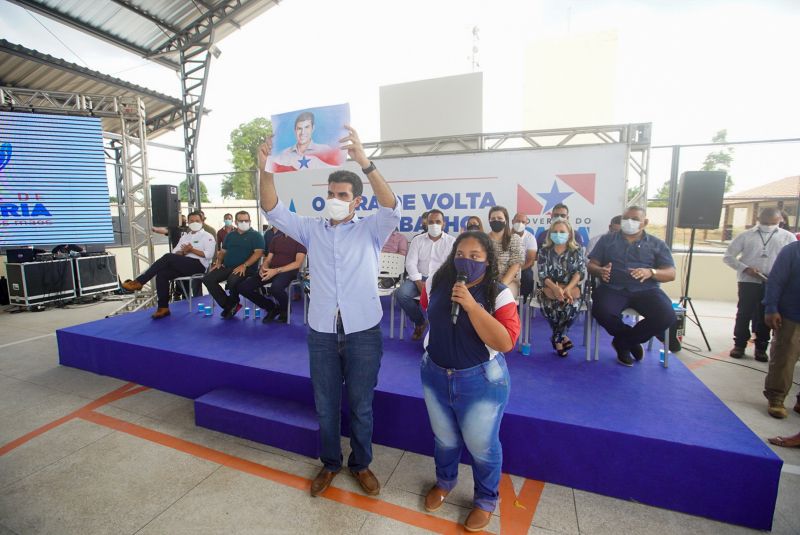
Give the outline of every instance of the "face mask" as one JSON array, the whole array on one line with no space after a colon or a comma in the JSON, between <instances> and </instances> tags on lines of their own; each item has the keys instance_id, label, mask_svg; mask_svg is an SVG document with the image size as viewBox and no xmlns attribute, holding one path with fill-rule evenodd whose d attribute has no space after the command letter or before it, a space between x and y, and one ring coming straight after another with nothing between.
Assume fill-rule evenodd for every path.
<instances>
[{"instance_id":1,"label":"face mask","mask_svg":"<svg viewBox=\"0 0 800 535\"><path fill-rule=\"evenodd\" d=\"M193 222L188 224L188 227L191 231L196 232L202 229L203 228L201 223L197 222Z\"/></svg>"},{"instance_id":2,"label":"face mask","mask_svg":"<svg viewBox=\"0 0 800 535\"><path fill-rule=\"evenodd\" d=\"M779 225L767 225L759 224L758 227L760 231L766 233L770 233L777 229Z\"/></svg>"},{"instance_id":3,"label":"face mask","mask_svg":"<svg viewBox=\"0 0 800 535\"><path fill-rule=\"evenodd\" d=\"M454 262L457 273L463 273L467 275L467 279L466 283L468 284L477 280L484 275L487 265L486 261L477 261L466 258L455 258Z\"/></svg>"},{"instance_id":4,"label":"face mask","mask_svg":"<svg viewBox=\"0 0 800 535\"><path fill-rule=\"evenodd\" d=\"M436 237L440 236L442 233L442 225L436 224L429 224L428 227L427 231L430 236L435 238Z\"/></svg>"},{"instance_id":5,"label":"face mask","mask_svg":"<svg viewBox=\"0 0 800 535\"><path fill-rule=\"evenodd\" d=\"M466 228L467 231L476 231L480 230L480 227L478 225L472 224L473 225L468 225Z\"/></svg>"},{"instance_id":6,"label":"face mask","mask_svg":"<svg viewBox=\"0 0 800 535\"><path fill-rule=\"evenodd\" d=\"M326 199L324 213L326 218L330 220L341 221L347 218L350 214L350 203L334 198L329 199Z\"/></svg>"},{"instance_id":7,"label":"face mask","mask_svg":"<svg viewBox=\"0 0 800 535\"><path fill-rule=\"evenodd\" d=\"M227 227L228 226L232 226L233 224L233 220L229 219L225 219L224 221L224 225Z\"/></svg>"},{"instance_id":8,"label":"face mask","mask_svg":"<svg viewBox=\"0 0 800 535\"><path fill-rule=\"evenodd\" d=\"M503 221L490 221L490 226L493 232L500 232L504 230L506 225L507 224Z\"/></svg>"},{"instance_id":9,"label":"face mask","mask_svg":"<svg viewBox=\"0 0 800 535\"><path fill-rule=\"evenodd\" d=\"M565 221L567 220L567 216L558 214L560 215L554 215L551 219L551 223L554 223L560 221Z\"/></svg>"},{"instance_id":10,"label":"face mask","mask_svg":"<svg viewBox=\"0 0 800 535\"><path fill-rule=\"evenodd\" d=\"M525 229L525 223L519 222L513 224L513 228L515 232L523 232Z\"/></svg>"},{"instance_id":11,"label":"face mask","mask_svg":"<svg viewBox=\"0 0 800 535\"><path fill-rule=\"evenodd\" d=\"M551 232L550 237L553 243L558 245L562 245L567 243L569 234L566 232Z\"/></svg>"},{"instance_id":12,"label":"face mask","mask_svg":"<svg viewBox=\"0 0 800 535\"><path fill-rule=\"evenodd\" d=\"M250 228L250 222L248 221L239 221L241 222L237 222L237 227L240 231L245 232L249 230Z\"/></svg>"},{"instance_id":13,"label":"face mask","mask_svg":"<svg viewBox=\"0 0 800 535\"><path fill-rule=\"evenodd\" d=\"M640 228L640 222L632 219L623 219L621 223L621 228L622 232L628 235L633 235L639 232Z\"/></svg>"}]
</instances>

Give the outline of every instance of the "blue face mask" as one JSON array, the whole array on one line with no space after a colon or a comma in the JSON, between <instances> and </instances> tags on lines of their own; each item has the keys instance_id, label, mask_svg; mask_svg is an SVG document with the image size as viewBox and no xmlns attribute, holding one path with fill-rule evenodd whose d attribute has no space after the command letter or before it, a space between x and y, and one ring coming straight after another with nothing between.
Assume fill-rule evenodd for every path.
<instances>
[{"instance_id":1,"label":"blue face mask","mask_svg":"<svg viewBox=\"0 0 800 535\"><path fill-rule=\"evenodd\" d=\"M467 284L471 283L482 277L485 273L487 265L487 261L477 261L466 258L455 258L454 262L457 273L465 273L467 276Z\"/></svg>"},{"instance_id":2,"label":"blue face mask","mask_svg":"<svg viewBox=\"0 0 800 535\"><path fill-rule=\"evenodd\" d=\"M550 237L554 244L561 245L566 244L568 240L569 234L566 232L551 232Z\"/></svg>"}]
</instances>

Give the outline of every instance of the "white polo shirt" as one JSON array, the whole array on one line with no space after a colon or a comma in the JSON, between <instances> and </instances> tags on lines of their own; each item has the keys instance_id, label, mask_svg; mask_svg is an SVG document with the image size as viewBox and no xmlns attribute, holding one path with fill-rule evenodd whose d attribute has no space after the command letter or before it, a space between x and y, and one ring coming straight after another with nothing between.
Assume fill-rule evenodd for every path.
<instances>
[{"instance_id":1,"label":"white polo shirt","mask_svg":"<svg viewBox=\"0 0 800 535\"><path fill-rule=\"evenodd\" d=\"M186 243L191 244L192 248L203 251L205 257L201 257L194 253L190 253L184 256L190 258L194 258L199 260L206 269L214 255L216 247L216 238L206 231L201 229L200 231L194 232L189 231L182 235L177 245L171 252L179 254L182 248Z\"/></svg>"}]
</instances>

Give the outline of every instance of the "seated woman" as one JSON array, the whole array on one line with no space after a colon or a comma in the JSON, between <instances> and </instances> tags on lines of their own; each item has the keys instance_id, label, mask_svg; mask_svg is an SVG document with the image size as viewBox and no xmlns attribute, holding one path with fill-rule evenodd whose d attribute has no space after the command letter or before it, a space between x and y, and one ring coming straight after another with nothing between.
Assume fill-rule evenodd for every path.
<instances>
[{"instance_id":1,"label":"seated woman","mask_svg":"<svg viewBox=\"0 0 800 535\"><path fill-rule=\"evenodd\" d=\"M553 348L560 357L566 357L574 343L565 335L572 324L580 309L582 297L579 285L586 275L586 265L582 249L576 242L573 229L568 221L560 220L551 225L543 246L539 252L537 264L540 287L538 295L542 310L552 329L551 343Z\"/></svg>"},{"instance_id":2,"label":"seated woman","mask_svg":"<svg viewBox=\"0 0 800 535\"><path fill-rule=\"evenodd\" d=\"M484 232L484 230L481 219L477 216L469 216L465 225L461 232L472 231L477 231Z\"/></svg>"},{"instance_id":3,"label":"seated woman","mask_svg":"<svg viewBox=\"0 0 800 535\"><path fill-rule=\"evenodd\" d=\"M489 222L491 229L489 235L493 243L498 263L499 280L511 290L515 299L519 295L521 278L521 268L524 263L525 257L521 238L511 230L509 215L507 209L501 206L495 206L489 209Z\"/></svg>"},{"instance_id":4,"label":"seated woman","mask_svg":"<svg viewBox=\"0 0 800 535\"><path fill-rule=\"evenodd\" d=\"M515 301L509 289L499 282L494 249L486 233L471 231L459 235L446 261L435 274L427 280L421 299L423 306L427 306L430 329L424 344L425 350L421 365L421 375L425 401L435 438L434 451L436 482L425 497L425 510L430 511L438 510L451 490L456 486L460 459L465 445L473 460L474 495L473 508L463 525L468 532L480 531L486 527L497 504L502 462L502 450L499 438L499 428L509 393L509 373L502 353L512 350L521 328ZM461 307L455 319L451 316L451 306L454 302ZM465 273L466 282L456 276Z\"/></svg>"}]
</instances>

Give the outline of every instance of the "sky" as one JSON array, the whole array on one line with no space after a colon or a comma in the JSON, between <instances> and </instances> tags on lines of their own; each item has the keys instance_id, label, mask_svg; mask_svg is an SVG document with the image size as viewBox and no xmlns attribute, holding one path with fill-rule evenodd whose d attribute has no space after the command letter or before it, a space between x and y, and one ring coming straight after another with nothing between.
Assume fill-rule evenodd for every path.
<instances>
[{"instance_id":1,"label":"sky","mask_svg":"<svg viewBox=\"0 0 800 535\"><path fill-rule=\"evenodd\" d=\"M729 141L800 138L800 106L798 102L800 42L795 38L800 22L800 2L793 0L703 0L675 2L652 0L405 0L285 0L216 45L223 52L211 65L206 105L212 112L202 120L197 166L202 174L231 170L227 145L231 130L252 119L302 108L350 102L352 123L364 142L379 140L379 88L384 85L472 72L472 27L480 27L478 60L484 79L484 133L522 130L526 52L532 42L602 32L616 32L618 43L615 71L608 74L614 86L613 123L653 122L653 146L707 142L719 129L727 129ZM7 2L0 0L0 36L6 40L178 97L180 89L176 73ZM800 143L736 146L732 171L735 192L800 172ZM650 194L669 177L669 149L653 149L651 159ZM183 171L181 152L150 150L150 168ZM698 169L709 148L683 150L680 170ZM203 178L213 199L218 199L221 175ZM157 137L159 143L182 145L182 131ZM151 172L157 182L178 182L179 173Z\"/></svg>"}]
</instances>

